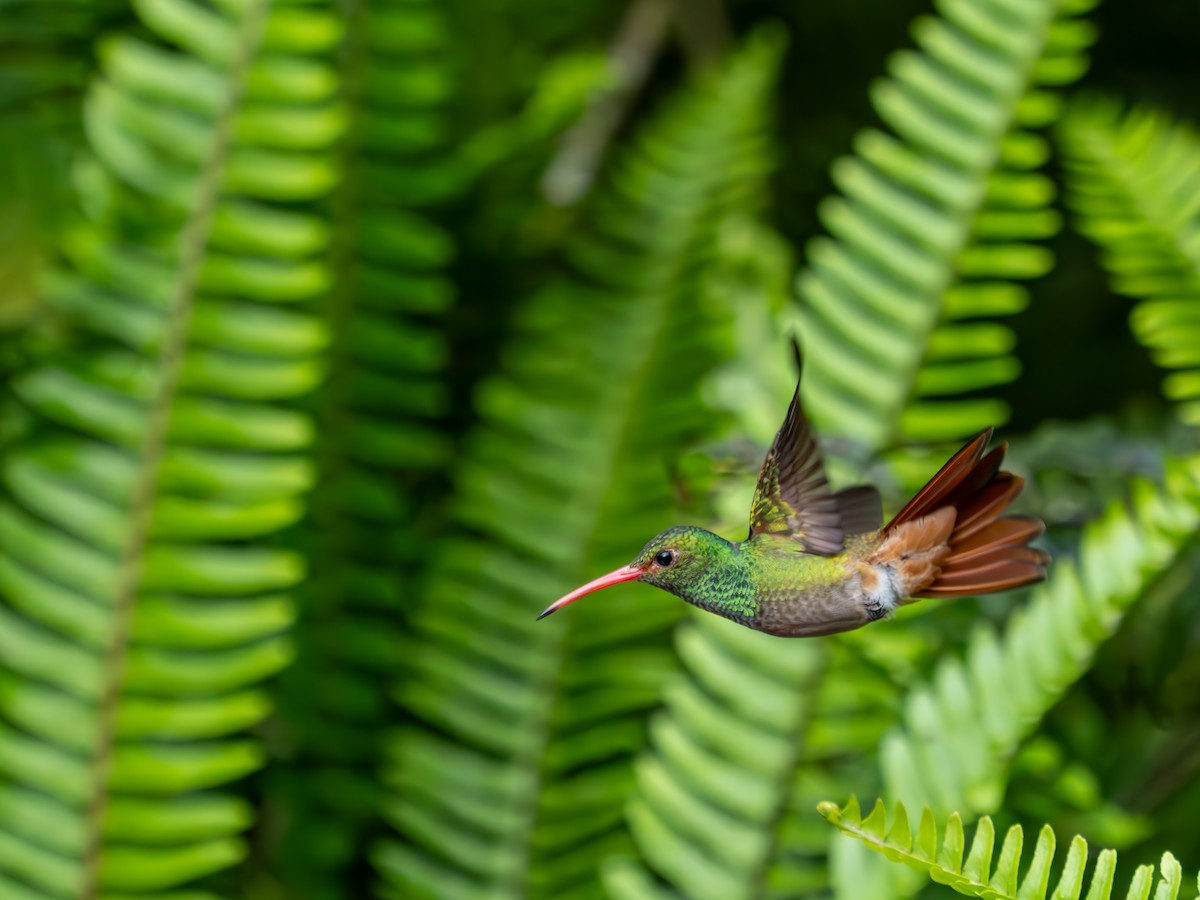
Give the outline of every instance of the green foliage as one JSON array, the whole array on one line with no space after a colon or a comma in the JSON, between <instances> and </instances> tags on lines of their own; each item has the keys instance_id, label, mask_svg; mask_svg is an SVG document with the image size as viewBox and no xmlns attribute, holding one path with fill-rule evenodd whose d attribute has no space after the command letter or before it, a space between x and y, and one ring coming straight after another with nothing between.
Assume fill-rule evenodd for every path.
<instances>
[{"instance_id":1,"label":"green foliage","mask_svg":"<svg viewBox=\"0 0 1200 900\"><path fill-rule=\"evenodd\" d=\"M1049 182L1033 171L1045 161L1047 144L1027 129L1047 125L1058 103L1046 90L1081 75L1092 30L1076 18L1080 4L989 4L986 9L946 2L942 19L920 19L915 31L923 53L898 53L874 95L877 109L901 139L870 130L858 138L857 155L834 164L834 180L847 196L826 202L822 216L836 240L815 240L799 284L805 357L805 396L814 419L827 432L852 436L876 451L898 437L927 440L961 434L1003 417L995 401L946 399L1015 378L1011 333L1004 325L970 320L1018 311L1026 302L1025 290L1007 279L1042 275L1052 262L1044 250L1026 242L1052 234L1057 227ZM869 687L821 698L824 685L861 678L861 658L825 672L826 653L813 646L758 651L733 629L700 628L681 631L677 650L687 666L688 686L671 692L639 763L638 791L628 813L643 863L687 896L738 897L824 888L822 847L792 823L812 785L827 774L825 758L868 751L892 714L875 708ZM646 892L647 875L638 864L617 860L609 871L610 893L633 898ZM725 683L754 686L732 698L713 689L714 669ZM716 720L738 722L720 741L713 741ZM1003 40L980 24L1005 20ZM708 772L737 771L733 782L709 779ZM825 722L853 722L861 716L867 726L823 727ZM896 689L885 683L874 687L884 696Z\"/></svg>"},{"instance_id":2,"label":"green foliage","mask_svg":"<svg viewBox=\"0 0 1200 900\"><path fill-rule=\"evenodd\" d=\"M476 399L483 424L470 435L456 474L455 535L444 540L405 651L409 670L396 695L417 721L394 738L387 780L395 794L386 811L399 836L376 853L376 864L391 886L383 896L533 897L595 892L595 867L605 853L627 847L621 822L622 799L630 781L630 756L643 742L643 720L670 665L668 636L679 607L630 592L535 624L538 610L589 572L627 563L633 548L672 522L673 488L652 460L670 460L715 429L714 417L699 399L698 381L728 353L718 338L727 311L696 309L717 232L725 219L759 201L765 165L763 98L780 49L778 39L762 34L718 71L673 100L646 126L591 204L587 223L567 246L569 272L535 294L520 308L500 372L481 384ZM711 324L679 333L672 324L682 316Z\"/></svg>"},{"instance_id":3,"label":"green foliage","mask_svg":"<svg viewBox=\"0 0 1200 900\"><path fill-rule=\"evenodd\" d=\"M263 748L245 734L270 708L262 683L291 660L285 631L293 615L287 592L304 576L303 559L273 544L272 537L298 519L312 474L304 452L312 441L312 421L287 406L317 383L326 331L301 305L326 288L328 227L303 206L327 194L334 178L328 148L341 129L331 66L321 58L339 37L340 25L318 5L201 7L188 0L146 0L136 6L144 26L105 42L103 74L86 99L87 138L93 153L78 170L83 217L63 239L64 261L50 281L49 295L70 333L57 350L13 386L29 417L25 436L3 461L4 500L0 508L0 640L4 648L0 739L2 823L0 886L8 897L153 896L233 864L246 852L239 835L252 820L250 805L222 788L263 765ZM306 75L280 81L280 71Z\"/></svg>"},{"instance_id":4,"label":"green foliage","mask_svg":"<svg viewBox=\"0 0 1200 900\"><path fill-rule=\"evenodd\" d=\"M855 156L835 161L831 174L843 195L822 206L822 218L832 237L815 240L808 250L810 266L799 279L808 380L806 396L814 420L829 433L851 436L876 451L896 440L924 441L953 439L1007 419L1006 405L992 398L957 396L1006 384L1019 374L1011 329L988 319L1017 313L1027 304L1027 292L1012 281L1045 275L1054 262L1047 250L1033 243L1058 231L1052 183L1036 171L1049 156L1046 141L1034 132L1054 120L1061 103L1054 89L1077 79L1087 67L1084 51L1094 38L1091 25L1077 17L1092 5L1086 0L971 3L948 0L937 5L942 17L919 18L912 29L920 51L902 51L890 58L890 77L873 88L874 107L899 138L873 128L858 135Z\"/></svg>"},{"instance_id":5,"label":"green foliage","mask_svg":"<svg viewBox=\"0 0 1200 900\"><path fill-rule=\"evenodd\" d=\"M319 433L314 449L318 485L310 500L310 515L297 539L310 561L310 574L299 594L298 658L280 684L275 752L282 758L266 780L263 836L269 867L278 874L280 895L311 898L359 896L366 887L355 882L355 864L378 819L380 734L394 719L388 688L397 673L406 613L417 604L415 584L421 561L417 506L433 494L431 476L451 449L439 421L450 403L443 373L448 355L443 327L455 290L444 271L453 256L453 239L421 212L459 187L445 152L449 139L446 109L452 85L447 63L448 34L442 12L435 3L372 4L350 19L338 58L348 125L337 154L343 178L329 200L329 226L339 238L330 249L331 284L315 307L328 328L327 375L312 404Z\"/></svg>"},{"instance_id":6,"label":"green foliage","mask_svg":"<svg viewBox=\"0 0 1200 900\"><path fill-rule=\"evenodd\" d=\"M1166 107L1184 63L1138 67L1121 21L1130 0L935 0L859 109L841 107L879 67L864 21L896 46L918 0L832 5L514 0L0 0L0 897L18 900L332 900L351 897L900 899L932 888L922 874L974 896L1101 900L1114 894L1110 851L1086 880L1086 845L1077 837L1051 887L1053 834L1078 832L1139 862L1196 852L1193 808L1200 794L1199 142L1189 126L1136 106L1063 99L1076 80L1145 89ZM785 343L798 330L806 357L804 392L837 485L870 480L889 506L945 458L937 444L1004 421L1012 409L1010 467L1034 486L1021 501L1049 523L1054 563L1043 587L1015 596L906 606L896 618L834 639L783 642L627 584L539 622L534 615L565 590L629 560L649 536L681 521L740 537L757 466L788 400L794 375ZM858 841L812 813L819 798L877 793L925 813L917 828L880 808L821 811ZM1054 204L1061 172L1074 225L1101 246L1114 297L1083 243L1063 234ZM1129 897L1175 897L1182 867L1138 868ZM1159 41L1200 28L1187 4L1168 17L1137 15ZM963 862L963 823L987 812L1016 825L997 852L988 818ZM1103 390L1070 351L1117 352ZM830 180L838 193L819 206L826 236L797 233ZM1180 409L1168 428L1149 360L1169 369L1165 395ZM592 185L578 204L553 189L563 171ZM774 13L793 31L793 56L760 23ZM1049 822L1026 868L1020 829ZM1041 133L1056 122L1061 167Z\"/></svg>"},{"instance_id":7,"label":"green foliage","mask_svg":"<svg viewBox=\"0 0 1200 900\"><path fill-rule=\"evenodd\" d=\"M1200 138L1193 127L1144 108L1123 113L1114 102L1078 103L1060 125L1059 133L1070 175L1068 200L1079 217L1078 228L1099 245L1114 290L1140 300L1131 317L1133 331L1150 349L1157 364L1175 370L1164 382L1166 396L1181 402L1180 416L1191 425L1200 424L1200 252L1200 226L1196 218L1200 179L1195 163L1200 156Z\"/></svg>"},{"instance_id":8,"label":"green foliage","mask_svg":"<svg viewBox=\"0 0 1200 900\"><path fill-rule=\"evenodd\" d=\"M677 648L687 675L665 691L665 713L655 718L650 731L652 753L642 753L637 766L638 788L626 815L644 861L690 899L760 897L768 887L788 889L804 884L804 866L785 866L783 871L770 871L781 818L787 811L785 790L803 753L817 686L825 673L826 651L819 643L792 642L778 649L775 640L709 615L694 615L677 637ZM606 873L611 898L646 897L647 873L627 860L617 860Z\"/></svg>"},{"instance_id":9,"label":"green foliage","mask_svg":"<svg viewBox=\"0 0 1200 900\"><path fill-rule=\"evenodd\" d=\"M903 804L897 804L889 828L885 806L878 800L870 815L863 819L857 802L853 797L844 810L829 802L819 805L819 812L836 827L888 859L929 875L933 881L951 886L958 893L987 900L1046 900L1056 846L1055 832L1047 825L1041 827L1031 860L1021 873L1023 829L1015 824L1007 832L993 869L995 830L990 817L979 821L964 863L965 844L963 822L956 812L947 818L939 841L939 828L933 812L925 806L915 835ZM1085 877L1088 860L1088 844L1081 836L1073 837L1051 900L1111 900L1118 854L1111 850L1102 850L1095 860L1090 879ZM1138 866L1132 877L1126 900L1175 900L1184 878L1180 864L1169 852L1163 854L1157 880L1152 866Z\"/></svg>"}]
</instances>

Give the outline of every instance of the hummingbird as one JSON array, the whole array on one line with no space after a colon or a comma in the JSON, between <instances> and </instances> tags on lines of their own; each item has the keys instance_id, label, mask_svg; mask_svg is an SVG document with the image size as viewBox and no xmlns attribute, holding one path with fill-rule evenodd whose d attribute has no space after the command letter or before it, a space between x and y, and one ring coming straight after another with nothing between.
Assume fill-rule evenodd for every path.
<instances>
[{"instance_id":1,"label":"hummingbird","mask_svg":"<svg viewBox=\"0 0 1200 900\"><path fill-rule=\"evenodd\" d=\"M788 411L761 468L751 509L748 538L734 543L698 526L673 526L653 537L631 563L582 585L551 604L538 616L539 620L593 592L625 582L639 581L658 587L694 605L759 631L785 637L823 636L860 628L922 598L973 596L1006 590L1045 579L1048 553L1027 545L1045 531L1044 522L1032 516L1002 516L1023 488L1023 479L1000 469L1008 445L1002 444L985 453L993 431L990 427L971 438L883 528L880 493L870 485L831 491L814 436L801 405L799 377Z\"/></svg>"}]
</instances>

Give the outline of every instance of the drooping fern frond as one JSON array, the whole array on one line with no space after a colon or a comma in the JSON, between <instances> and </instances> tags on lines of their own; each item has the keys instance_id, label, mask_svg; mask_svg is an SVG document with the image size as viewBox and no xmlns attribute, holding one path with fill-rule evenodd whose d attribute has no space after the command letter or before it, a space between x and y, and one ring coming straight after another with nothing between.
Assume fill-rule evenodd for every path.
<instances>
[{"instance_id":1,"label":"drooping fern frond","mask_svg":"<svg viewBox=\"0 0 1200 900\"><path fill-rule=\"evenodd\" d=\"M991 396L961 396L1012 382L1019 371L1012 330L990 319L1018 312L1027 303L1026 291L1013 281L1042 275L1053 263L1048 251L1035 243L1058 229L1051 182L1036 171L1048 156L1046 141L1034 132L1054 119L1061 101L1051 89L1070 82L1083 73L1093 28L1078 16L1093 4L1088 0L988 0L982 3L946 0L936 5L942 17L918 19L913 34L920 50L898 52L890 61L890 77L875 86L874 106L896 136L870 129L857 137L855 155L835 162L832 176L844 195L827 201L821 215L832 236L811 243L808 266L799 279L806 364L806 397L812 418L824 433L850 438L874 452L896 441L952 440L1008 418L1005 405Z\"/></svg>"},{"instance_id":2,"label":"drooping fern frond","mask_svg":"<svg viewBox=\"0 0 1200 900\"><path fill-rule=\"evenodd\" d=\"M905 702L903 726L890 734L881 747L881 763L889 795L913 807L928 804L940 813L957 811L965 816L996 811L1003 796L1008 763L1017 747L1069 687L1086 671L1097 647L1115 632L1127 610L1193 541L1200 521L1200 458L1170 461L1162 488L1141 480L1132 486L1132 505L1116 504L1083 531L1077 562L1056 560L1049 581L1035 590L1029 604L1010 619L1002 637L983 627L974 634L965 660L946 659L927 683L910 691Z\"/></svg>"},{"instance_id":3,"label":"drooping fern frond","mask_svg":"<svg viewBox=\"0 0 1200 900\"><path fill-rule=\"evenodd\" d=\"M644 719L672 662L668 637L682 606L633 587L535 623L534 616L567 588L627 561L640 544L673 521L677 501L669 474L674 458L720 425L700 397L699 382L726 354L718 325L728 314L695 302L722 221L757 205L767 164L764 106L780 46L764 34L669 104L642 131L611 173L607 186L590 197L585 226L568 244L569 272L521 305L499 372L482 384L476 400L481 420L457 466L454 533L444 538L403 654L409 664L396 696L415 723L397 735L392 746L387 811L397 835L374 854L387 897L437 896L515 898L597 894L597 863L608 853L628 848L621 809L631 781L631 756L644 740Z\"/></svg>"},{"instance_id":4,"label":"drooping fern frond","mask_svg":"<svg viewBox=\"0 0 1200 900\"><path fill-rule=\"evenodd\" d=\"M23 898L178 897L174 889L238 862L253 812L226 787L262 766L260 742L246 734L270 709L262 683L289 662L290 589L304 576L299 556L277 545L277 535L298 520L312 475L306 452L314 434L310 419L290 407L319 382L324 329L302 305L326 290L328 228L310 209L335 181L329 150L341 127L334 70L325 58L339 37L338 21L319 4L137 0L138 25L102 45L103 68L86 101L88 156L78 169L80 217L63 241L61 262L47 288L66 335L60 351L14 381L30 425L0 469L0 681L0 895Z\"/></svg>"},{"instance_id":5,"label":"drooping fern frond","mask_svg":"<svg viewBox=\"0 0 1200 900\"><path fill-rule=\"evenodd\" d=\"M311 570L298 595L297 660L281 680L273 745L280 760L267 772L262 837L263 864L279 879L281 895L315 899L365 896L357 859L382 826L378 813L382 740L395 712L388 692L398 670L407 614L418 602L415 583L423 561L418 509L433 498L431 482L452 455L438 421L449 403L442 373L447 356L444 320L455 291L444 270L454 250L452 239L422 212L455 187L448 157L449 37L440 2L368 2L346 19L347 32L337 56L348 123L338 154L342 179L330 199L332 285L317 306L330 334L326 380L315 398L317 483L299 540Z\"/></svg>"},{"instance_id":6,"label":"drooping fern frond","mask_svg":"<svg viewBox=\"0 0 1200 900\"><path fill-rule=\"evenodd\" d=\"M957 813L950 814L941 829L930 807L925 807L915 834L903 803L895 806L890 825L883 801L877 801L870 815L863 819L857 800L852 798L843 810L830 801L819 804L818 811L840 831L863 842L870 849L917 872L926 872L933 881L952 887L958 893L987 900L1100 900L1113 898L1117 853L1106 849L1097 855L1090 878L1086 874L1089 852L1087 843L1080 835L1073 838L1052 893L1050 889L1057 837L1049 825L1042 826L1029 863L1022 868L1023 829L1015 824L1006 832L998 857L995 853L995 828L988 816L979 821L967 851L962 820ZM1157 879L1151 865L1136 868L1125 900L1175 900L1184 879L1181 864L1168 852L1162 856Z\"/></svg>"},{"instance_id":7,"label":"drooping fern frond","mask_svg":"<svg viewBox=\"0 0 1200 900\"><path fill-rule=\"evenodd\" d=\"M1180 417L1189 424L1200 424L1200 221L1197 216L1200 193L1200 136L1194 127L1145 108L1123 113L1117 103L1096 101L1074 105L1058 129L1069 177L1067 199L1076 214L1076 227L1099 245L1114 290L1141 301L1130 315L1134 334L1149 348L1156 363L1174 371L1164 382L1167 397L1181 402Z\"/></svg>"}]
</instances>

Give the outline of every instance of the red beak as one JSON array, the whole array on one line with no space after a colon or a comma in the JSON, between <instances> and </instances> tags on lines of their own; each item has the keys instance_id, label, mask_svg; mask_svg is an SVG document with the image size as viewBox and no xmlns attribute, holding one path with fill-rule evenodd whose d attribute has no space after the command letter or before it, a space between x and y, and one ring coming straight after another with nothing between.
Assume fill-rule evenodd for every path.
<instances>
[{"instance_id":1,"label":"red beak","mask_svg":"<svg viewBox=\"0 0 1200 900\"><path fill-rule=\"evenodd\" d=\"M536 619L541 619L584 596L604 588L624 582L635 580L644 574L644 570L630 566L625 566L605 575L599 577L567 594L547 607Z\"/></svg>"}]
</instances>

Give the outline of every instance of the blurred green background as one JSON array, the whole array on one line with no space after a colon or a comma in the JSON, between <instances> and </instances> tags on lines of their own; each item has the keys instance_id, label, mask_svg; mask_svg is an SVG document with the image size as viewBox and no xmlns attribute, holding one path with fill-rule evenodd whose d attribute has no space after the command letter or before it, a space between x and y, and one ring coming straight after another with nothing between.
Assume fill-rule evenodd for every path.
<instances>
[{"instance_id":1,"label":"blurred green background","mask_svg":"<svg viewBox=\"0 0 1200 900\"><path fill-rule=\"evenodd\" d=\"M948 896L1025 897L1194 897L1200 857L1200 556L1200 176L1199 9L1166 0L864 0L826 4L768 0L130 0L0 0L0 899L408 898L896 898ZM969 433L996 424L1055 558L1047 585L1009 595L907 606L896 619L831 639L787 642L741 629L638 584L612 590L541 623L532 617L565 590L627 561L661 528L689 521L741 538L757 467L787 407L792 334L804 344L806 401L836 483L875 482L894 511ZM840 805L886 799L892 825ZM978 831L965 864L950 814Z\"/></svg>"}]
</instances>

